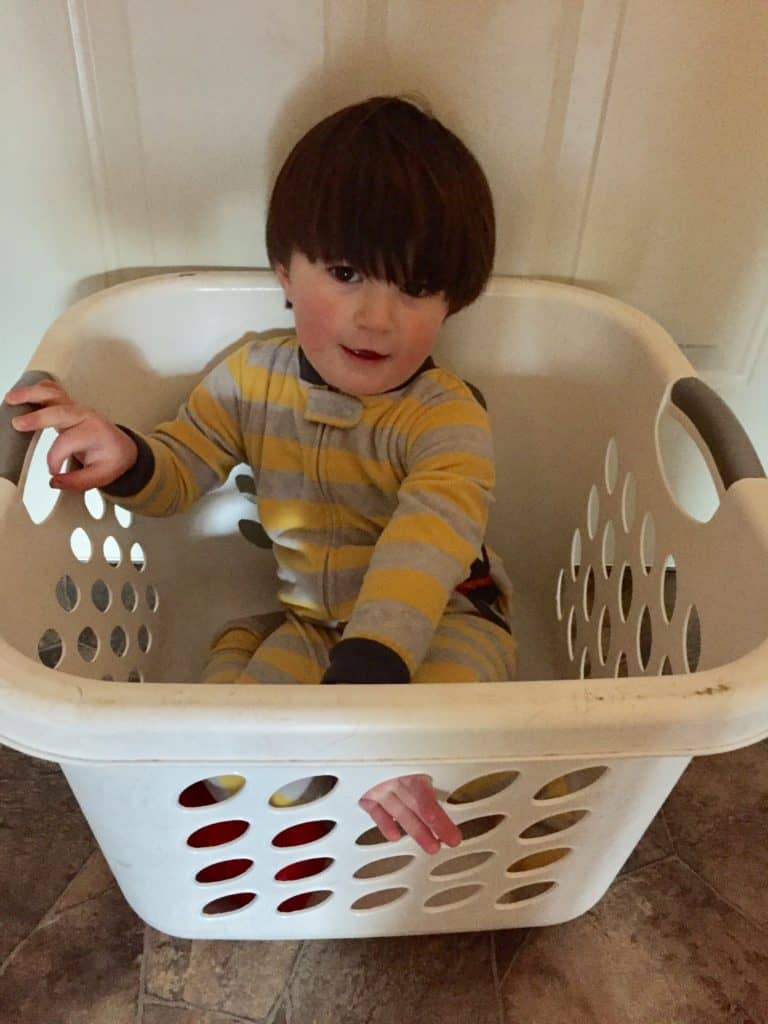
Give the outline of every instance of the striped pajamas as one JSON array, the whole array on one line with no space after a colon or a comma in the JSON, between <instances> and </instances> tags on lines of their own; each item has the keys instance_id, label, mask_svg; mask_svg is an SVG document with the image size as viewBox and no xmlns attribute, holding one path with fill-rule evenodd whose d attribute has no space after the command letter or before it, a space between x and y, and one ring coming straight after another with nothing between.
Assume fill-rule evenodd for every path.
<instances>
[{"instance_id":1,"label":"striped pajamas","mask_svg":"<svg viewBox=\"0 0 768 1024\"><path fill-rule=\"evenodd\" d=\"M249 341L217 365L192 392L176 417L148 435L133 434L139 449L138 463L103 493L137 512L158 517L182 511L203 494L224 482L235 465L247 463L253 470L260 522L271 540L278 568L280 613L230 623L217 635L205 678L212 682L407 682L504 680L514 676L515 646L507 622L509 587L502 565L483 544L495 476L489 422L485 410L465 383L428 360L410 380L392 392L356 397L330 389L307 361L294 337Z\"/></svg>"}]
</instances>

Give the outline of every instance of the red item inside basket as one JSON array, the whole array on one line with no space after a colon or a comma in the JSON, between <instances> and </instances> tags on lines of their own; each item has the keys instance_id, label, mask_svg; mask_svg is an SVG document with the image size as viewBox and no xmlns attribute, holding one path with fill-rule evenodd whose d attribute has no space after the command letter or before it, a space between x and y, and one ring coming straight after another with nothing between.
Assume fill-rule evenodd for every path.
<instances>
[{"instance_id":1,"label":"red item inside basket","mask_svg":"<svg viewBox=\"0 0 768 1024\"><path fill-rule=\"evenodd\" d=\"M290 840L281 842L281 846L300 846L323 837L327 832L327 828L323 822L305 822L290 828ZM275 876L278 881L291 881L316 874L325 865L326 859L315 858L286 865ZM216 802L207 786L201 781L187 788L183 795L183 806L188 807L212 806ZM210 825L206 830L206 846L215 847L232 841L231 822L224 821ZM301 893L288 898L280 904L281 911L288 912L303 909L307 906L311 893ZM206 883L226 880L228 876L226 863L209 865L206 869ZM251 903L253 897L249 894L236 894L227 898L232 904L232 910Z\"/></svg>"}]
</instances>

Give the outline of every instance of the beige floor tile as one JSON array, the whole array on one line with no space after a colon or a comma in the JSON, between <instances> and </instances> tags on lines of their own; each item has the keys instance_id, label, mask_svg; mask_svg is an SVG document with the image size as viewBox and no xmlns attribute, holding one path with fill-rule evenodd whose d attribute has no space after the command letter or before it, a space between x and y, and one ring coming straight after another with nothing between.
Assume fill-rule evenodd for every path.
<instances>
[{"instance_id":1,"label":"beige floor tile","mask_svg":"<svg viewBox=\"0 0 768 1024\"><path fill-rule=\"evenodd\" d=\"M667 801L665 815L679 856L717 889L720 894L742 909L754 920L768 926L768 741L738 751L694 760Z\"/></svg>"},{"instance_id":2,"label":"beige floor tile","mask_svg":"<svg viewBox=\"0 0 768 1024\"><path fill-rule=\"evenodd\" d=\"M111 887L115 885L114 878L100 850L95 850L52 907L46 916L45 921L106 892Z\"/></svg>"},{"instance_id":3,"label":"beige floor tile","mask_svg":"<svg viewBox=\"0 0 768 1024\"><path fill-rule=\"evenodd\" d=\"M143 925L127 906L116 886L100 896L71 908L37 929L19 949L0 977L0 1002L3 1024L135 1024L144 931Z\"/></svg>"},{"instance_id":4,"label":"beige floor tile","mask_svg":"<svg viewBox=\"0 0 768 1024\"><path fill-rule=\"evenodd\" d=\"M444 1024L498 1024L498 1003L493 981L490 936L486 933L324 942L307 942L287 992L288 1020L293 1024Z\"/></svg>"},{"instance_id":5,"label":"beige floor tile","mask_svg":"<svg viewBox=\"0 0 768 1024\"><path fill-rule=\"evenodd\" d=\"M156 1004L145 1004L141 1024L250 1024L248 1018L236 1017L229 1014L224 1014L214 1011L202 1011L196 1008ZM269 1024L285 1024L285 1017L281 1019L275 1019Z\"/></svg>"},{"instance_id":6,"label":"beige floor tile","mask_svg":"<svg viewBox=\"0 0 768 1024\"><path fill-rule=\"evenodd\" d=\"M0 922L0 964L23 938L30 934L71 881L95 847L92 836L62 774L56 765L27 757L7 748L0 748Z\"/></svg>"},{"instance_id":7,"label":"beige floor tile","mask_svg":"<svg viewBox=\"0 0 768 1024\"><path fill-rule=\"evenodd\" d=\"M723 902L680 861L671 858L618 880L595 909L574 922L532 933L502 985L508 1024L560 1024L572 1020L584 1024L764 1024L768 1019L768 936Z\"/></svg>"},{"instance_id":8,"label":"beige floor tile","mask_svg":"<svg viewBox=\"0 0 768 1024\"><path fill-rule=\"evenodd\" d=\"M266 1021L283 991L293 968L300 944L295 942L195 941L176 939L150 929L146 961L146 992L151 997L190 1004L203 1010L236 1015L258 1022Z\"/></svg>"}]
</instances>

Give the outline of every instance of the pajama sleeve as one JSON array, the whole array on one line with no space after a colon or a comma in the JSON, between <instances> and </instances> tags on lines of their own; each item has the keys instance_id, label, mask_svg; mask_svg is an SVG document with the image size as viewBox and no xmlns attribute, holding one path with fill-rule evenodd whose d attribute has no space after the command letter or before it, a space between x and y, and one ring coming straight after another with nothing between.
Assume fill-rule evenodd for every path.
<instances>
[{"instance_id":1,"label":"pajama sleeve","mask_svg":"<svg viewBox=\"0 0 768 1024\"><path fill-rule=\"evenodd\" d=\"M480 556L495 477L490 428L486 410L462 387L447 401L423 411L408 445L407 474L399 488L397 509L379 537L356 604L340 643L334 648L324 682L409 682L428 651L435 630L455 587L467 577L473 561Z\"/></svg>"},{"instance_id":2,"label":"pajama sleeve","mask_svg":"<svg viewBox=\"0 0 768 1024\"><path fill-rule=\"evenodd\" d=\"M160 424L151 434L145 435L123 428L136 442L139 455L133 467L111 484L101 490L106 496L147 516L168 516L183 511L202 495L221 484L234 466L246 459L241 423L241 395L238 381L242 377L244 353L241 349L220 363L194 389L173 420Z\"/></svg>"}]
</instances>

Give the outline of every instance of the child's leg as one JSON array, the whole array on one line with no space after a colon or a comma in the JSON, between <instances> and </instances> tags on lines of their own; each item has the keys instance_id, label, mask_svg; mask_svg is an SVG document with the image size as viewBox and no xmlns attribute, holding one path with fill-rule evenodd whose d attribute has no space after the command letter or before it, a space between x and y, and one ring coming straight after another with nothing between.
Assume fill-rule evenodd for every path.
<instances>
[{"instance_id":1,"label":"child's leg","mask_svg":"<svg viewBox=\"0 0 768 1024\"><path fill-rule=\"evenodd\" d=\"M448 610L442 618L435 632L431 646L426 657L416 672L412 683L492 682L515 679L517 645L513 637L499 626L473 612L455 611Z\"/></svg>"},{"instance_id":2,"label":"child's leg","mask_svg":"<svg viewBox=\"0 0 768 1024\"><path fill-rule=\"evenodd\" d=\"M221 684L253 680L244 680L240 678L259 647L269 635L285 621L286 615L282 611L263 615L246 617L229 622L215 635L211 645L209 657L200 681L204 683Z\"/></svg>"}]
</instances>

